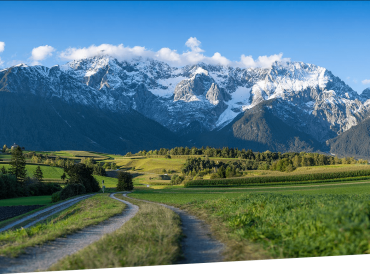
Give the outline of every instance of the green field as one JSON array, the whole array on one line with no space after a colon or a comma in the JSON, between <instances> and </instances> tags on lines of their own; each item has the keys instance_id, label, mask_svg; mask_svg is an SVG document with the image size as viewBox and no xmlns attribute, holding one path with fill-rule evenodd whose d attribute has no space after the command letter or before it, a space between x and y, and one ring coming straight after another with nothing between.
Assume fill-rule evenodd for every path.
<instances>
[{"instance_id":1,"label":"green field","mask_svg":"<svg viewBox=\"0 0 370 280\"><path fill-rule=\"evenodd\" d=\"M173 170L176 172L180 172L186 159L184 158L164 159L166 158L125 158L114 160L114 161L120 169L129 169L133 167L137 170L141 172L148 172L152 173L161 174L163 169L166 169L166 171Z\"/></svg>"},{"instance_id":2,"label":"green field","mask_svg":"<svg viewBox=\"0 0 370 280\"><path fill-rule=\"evenodd\" d=\"M116 178L107 177L103 176L94 175L94 176L97 180L99 183L100 187L102 187L102 180L104 180L104 184L106 188L115 188L117 187L118 179Z\"/></svg>"},{"instance_id":3,"label":"green field","mask_svg":"<svg viewBox=\"0 0 370 280\"><path fill-rule=\"evenodd\" d=\"M370 180L357 182L313 184L308 185L284 186L280 185L265 187L243 188L222 188L212 187L192 189L180 187L165 187L160 189L146 188L137 188L129 197L164 203L182 208L206 221L220 240L227 245L226 260L244 260L249 259L303 257L343 255L370 253Z\"/></svg>"},{"instance_id":4,"label":"green field","mask_svg":"<svg viewBox=\"0 0 370 280\"><path fill-rule=\"evenodd\" d=\"M44 179L56 179L60 180L63 173L64 173L63 168L57 167L47 166L43 165L39 165L43 173ZM27 176L32 177L38 165L26 165L27 175ZM3 166L7 169L11 168L9 164L2 164L0 167L1 169Z\"/></svg>"},{"instance_id":5,"label":"green field","mask_svg":"<svg viewBox=\"0 0 370 280\"><path fill-rule=\"evenodd\" d=\"M4 199L0 200L0 207L3 206L9 206L28 205L47 205L51 204L51 196L36 196L32 197L22 197L18 198Z\"/></svg>"}]
</instances>

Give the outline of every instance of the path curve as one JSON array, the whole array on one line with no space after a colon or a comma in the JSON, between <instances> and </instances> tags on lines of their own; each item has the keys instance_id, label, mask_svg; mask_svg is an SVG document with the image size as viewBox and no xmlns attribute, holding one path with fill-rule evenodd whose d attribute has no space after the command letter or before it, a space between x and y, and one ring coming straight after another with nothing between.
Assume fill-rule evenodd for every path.
<instances>
[{"instance_id":1,"label":"path curve","mask_svg":"<svg viewBox=\"0 0 370 280\"><path fill-rule=\"evenodd\" d=\"M223 258L222 253L225 249L225 245L213 238L209 226L204 222L182 210L175 207L160 203L128 197L131 199L158 204L170 209L179 215L182 223L182 231L185 236L182 241L181 245L184 258L177 263L180 264L207 263L212 262L222 262ZM124 197L128 196L125 193Z\"/></svg>"},{"instance_id":2,"label":"path curve","mask_svg":"<svg viewBox=\"0 0 370 280\"><path fill-rule=\"evenodd\" d=\"M65 238L59 238L46 244L36 247L27 248L25 253L16 258L12 258L0 257L0 274L9 273L32 272L38 270L42 271L47 269L59 260L69 255L73 254L94 242L98 240L104 235L113 232L118 229L138 212L139 207L128 202L114 197L114 193L109 196L128 205L126 209L120 214L112 217L102 222L97 225L89 226L75 233L69 235Z\"/></svg>"},{"instance_id":3,"label":"path curve","mask_svg":"<svg viewBox=\"0 0 370 280\"><path fill-rule=\"evenodd\" d=\"M72 199L66 201L49 207L45 208L30 215L25 216L25 217L5 226L6 227L0 228L0 232L2 232L12 228L13 227L25 222L28 220L35 218L41 215L41 217L40 217L34 221L24 226L24 228L30 227L31 226L36 223L45 219L50 216L55 214L66 209L71 206L93 195L91 195L90 193L90 195L86 195L82 196Z\"/></svg>"}]
</instances>

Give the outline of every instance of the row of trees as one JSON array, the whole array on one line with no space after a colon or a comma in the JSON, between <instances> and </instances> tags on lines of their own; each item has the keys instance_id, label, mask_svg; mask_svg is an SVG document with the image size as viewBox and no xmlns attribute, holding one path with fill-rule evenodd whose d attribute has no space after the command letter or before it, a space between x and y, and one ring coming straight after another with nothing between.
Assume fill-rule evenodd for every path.
<instances>
[{"instance_id":1,"label":"row of trees","mask_svg":"<svg viewBox=\"0 0 370 280\"><path fill-rule=\"evenodd\" d=\"M267 162L270 164L275 161L282 159L289 159L293 161L292 165L296 167L303 166L308 166L336 164L368 163L366 160L357 160L353 158L339 158L334 156L316 153L309 153L303 152L299 153L291 152L284 153L267 151L263 152L254 152L251 150L223 147L222 149L209 147L198 148L194 147L190 148L186 147L176 147L171 149L162 148L158 150L145 151L147 150L140 151L135 155L139 156L162 155L196 155L209 157L232 158L244 159L259 162ZM131 152L129 156L132 156Z\"/></svg>"}]
</instances>

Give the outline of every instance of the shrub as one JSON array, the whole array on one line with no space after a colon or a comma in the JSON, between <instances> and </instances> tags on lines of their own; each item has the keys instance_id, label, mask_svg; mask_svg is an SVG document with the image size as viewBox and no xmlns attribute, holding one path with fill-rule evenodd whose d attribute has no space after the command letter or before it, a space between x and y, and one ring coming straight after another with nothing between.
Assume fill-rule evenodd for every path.
<instances>
[{"instance_id":1,"label":"shrub","mask_svg":"<svg viewBox=\"0 0 370 280\"><path fill-rule=\"evenodd\" d=\"M69 184L61 191L60 196L60 200L64 200L71 197L78 195L85 194L86 192L84 185L80 184Z\"/></svg>"},{"instance_id":2,"label":"shrub","mask_svg":"<svg viewBox=\"0 0 370 280\"><path fill-rule=\"evenodd\" d=\"M60 197L61 191L59 191L52 194L52 203L53 203L57 202L61 200Z\"/></svg>"},{"instance_id":3,"label":"shrub","mask_svg":"<svg viewBox=\"0 0 370 280\"><path fill-rule=\"evenodd\" d=\"M119 191L129 191L133 190L133 187L132 176L130 173L121 171L121 172L118 173L118 182L116 190Z\"/></svg>"},{"instance_id":4,"label":"shrub","mask_svg":"<svg viewBox=\"0 0 370 280\"><path fill-rule=\"evenodd\" d=\"M182 183L184 179L184 177L182 176L180 176L176 174L172 176L171 180L171 184L173 185L177 185Z\"/></svg>"},{"instance_id":5,"label":"shrub","mask_svg":"<svg viewBox=\"0 0 370 280\"><path fill-rule=\"evenodd\" d=\"M95 164L93 167L93 175L106 176L106 172L104 168L99 164Z\"/></svg>"}]
</instances>

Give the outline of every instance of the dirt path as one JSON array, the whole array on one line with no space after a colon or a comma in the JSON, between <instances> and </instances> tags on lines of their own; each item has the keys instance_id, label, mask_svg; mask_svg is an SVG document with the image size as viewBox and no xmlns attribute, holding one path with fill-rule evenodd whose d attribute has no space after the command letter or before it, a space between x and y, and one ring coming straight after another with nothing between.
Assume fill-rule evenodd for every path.
<instances>
[{"instance_id":1,"label":"dirt path","mask_svg":"<svg viewBox=\"0 0 370 280\"><path fill-rule=\"evenodd\" d=\"M90 195L86 195L71 199L61 203L45 208L30 215L28 215L23 218L9 224L0 229L0 232L2 232L12 228L13 227L23 225L24 229L31 226L38 222L43 220L50 216L62 211L75 204L93 195L91 195L90 193Z\"/></svg>"},{"instance_id":2,"label":"dirt path","mask_svg":"<svg viewBox=\"0 0 370 280\"><path fill-rule=\"evenodd\" d=\"M189 214L184 211L172 206L156 203L165 207L170 209L175 212L179 215L182 223L182 230L185 237L182 241L182 249L184 258L177 263L181 264L204 263L213 262L222 262L223 258L222 253L224 249L224 245L212 237L212 234L210 230L208 225L204 222ZM155 203L150 201L144 200L140 200L147 202L151 203ZM134 199L139 200L141 199Z\"/></svg>"},{"instance_id":3,"label":"dirt path","mask_svg":"<svg viewBox=\"0 0 370 280\"><path fill-rule=\"evenodd\" d=\"M0 257L0 274L9 273L32 272L38 270L46 270L53 264L59 260L80 250L101 238L105 234L113 232L119 228L136 214L139 208L135 205L115 197L111 193L110 197L125 203L128 207L120 214L110 218L107 220L97 225L87 227L73 234L69 235L65 238L60 238L38 247L33 247L26 249L26 253L16 258L12 258Z\"/></svg>"}]
</instances>

